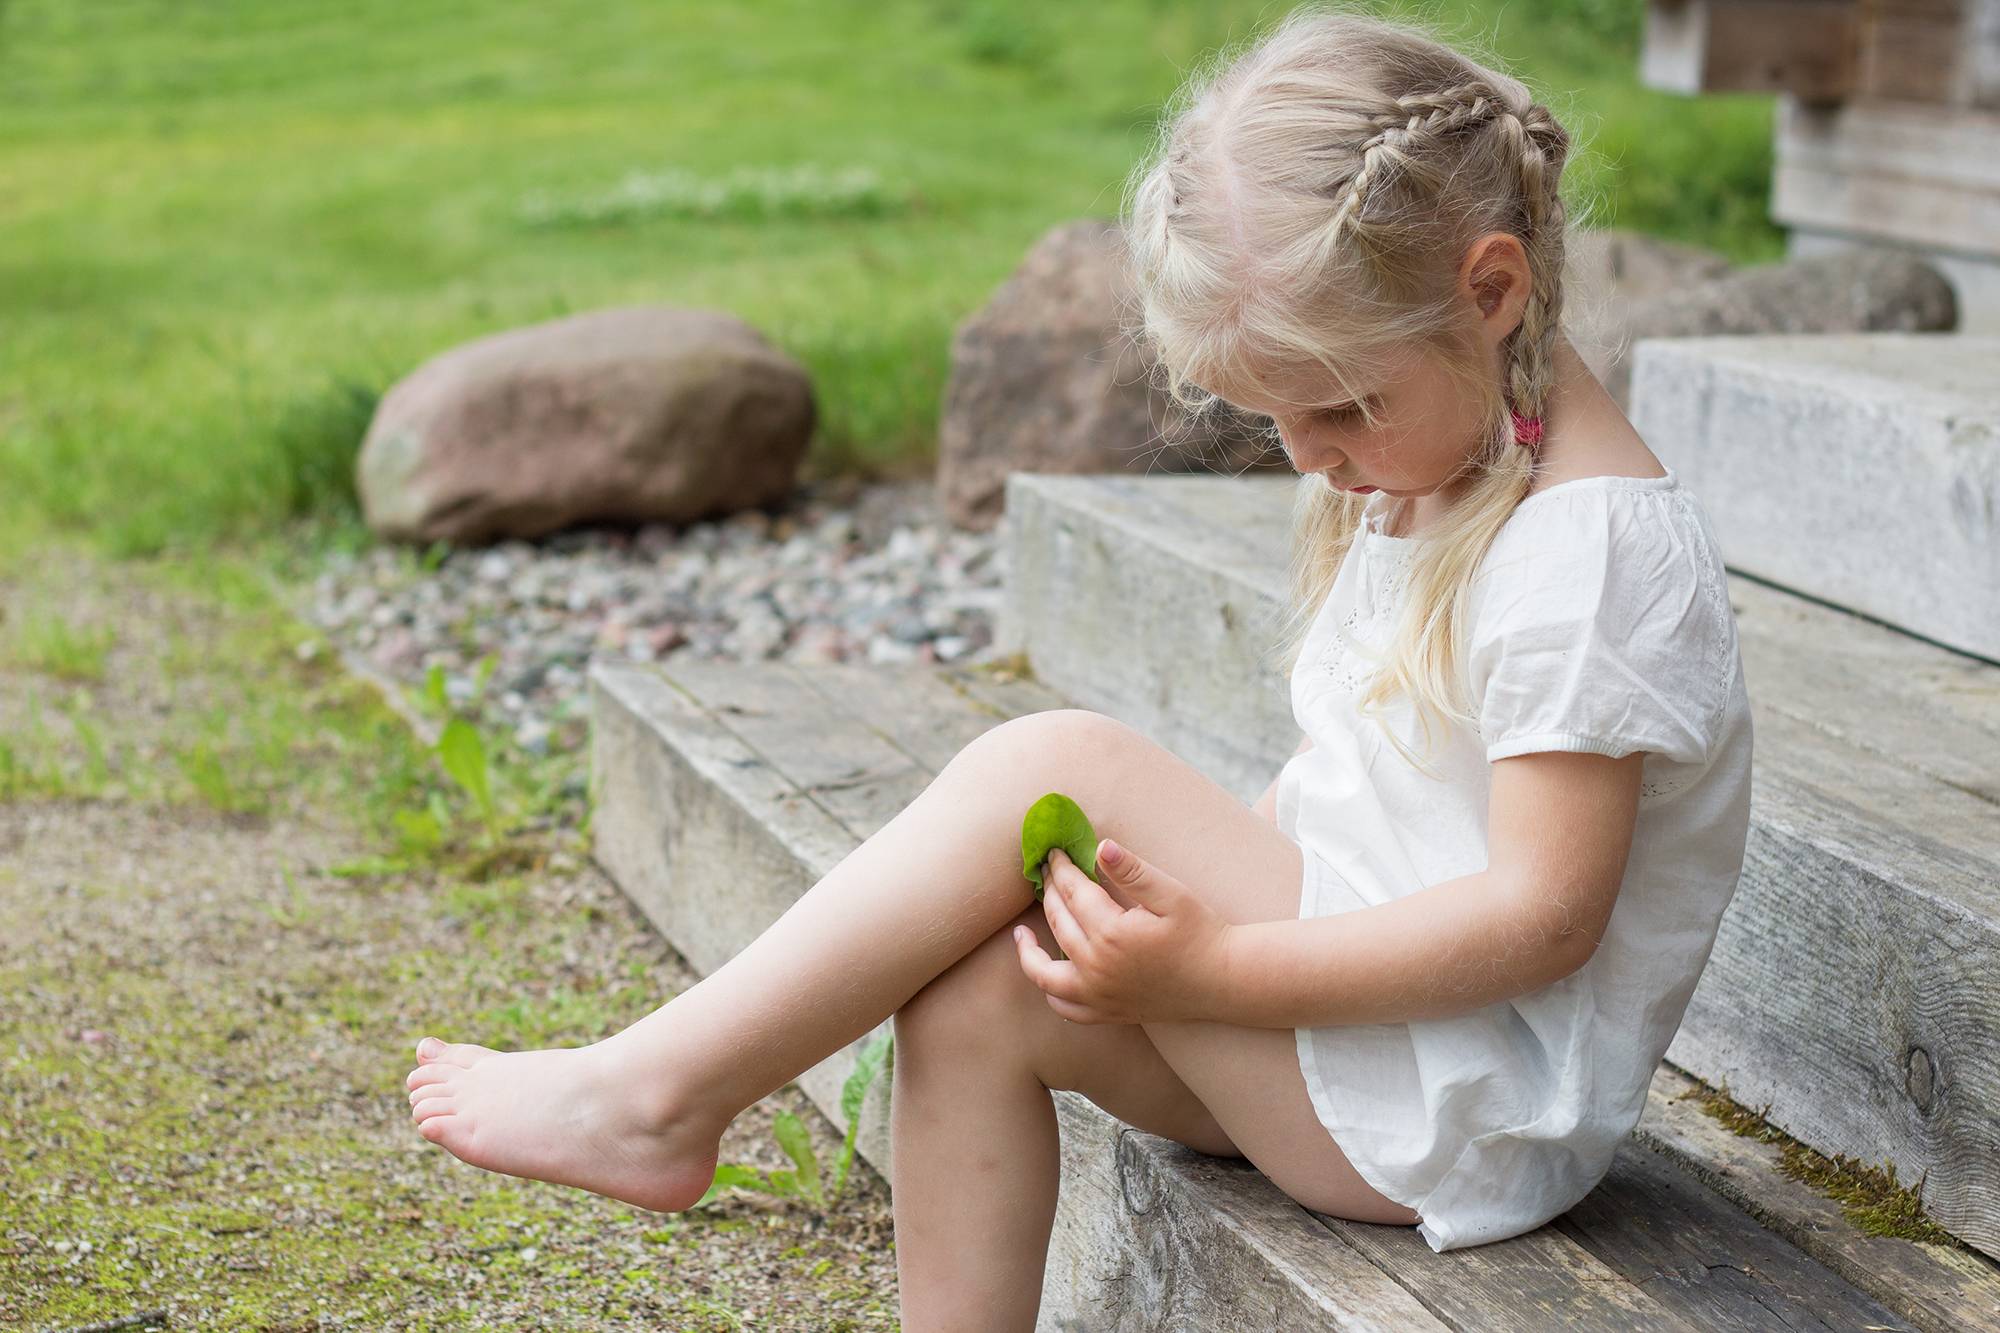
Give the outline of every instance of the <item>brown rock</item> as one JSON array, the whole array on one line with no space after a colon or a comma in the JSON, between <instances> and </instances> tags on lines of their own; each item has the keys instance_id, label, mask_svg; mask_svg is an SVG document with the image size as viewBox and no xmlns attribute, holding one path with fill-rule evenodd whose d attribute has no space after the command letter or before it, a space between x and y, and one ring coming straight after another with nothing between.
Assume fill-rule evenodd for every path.
<instances>
[{"instance_id":1,"label":"brown rock","mask_svg":"<svg viewBox=\"0 0 2000 1333\"><path fill-rule=\"evenodd\" d=\"M383 397L357 459L357 480L368 524L384 538L471 544L507 537L532 538L582 523L684 523L778 502L791 492L816 419L812 387L804 371L743 321L723 311L634 306L593 312L508 331L453 348L425 363Z\"/></svg>"},{"instance_id":2,"label":"brown rock","mask_svg":"<svg viewBox=\"0 0 2000 1333\"><path fill-rule=\"evenodd\" d=\"M1058 226L1043 236L982 310L961 325L954 338L939 437L938 494L946 515L961 528L989 530L1002 514L1005 476L1012 471L1075 473L1215 470L1234 473L1257 467L1290 467L1282 451L1253 438L1266 421L1230 411L1196 422L1152 383L1152 363L1118 327L1127 292L1122 280L1122 237L1115 221L1088 218Z\"/></svg>"}]
</instances>

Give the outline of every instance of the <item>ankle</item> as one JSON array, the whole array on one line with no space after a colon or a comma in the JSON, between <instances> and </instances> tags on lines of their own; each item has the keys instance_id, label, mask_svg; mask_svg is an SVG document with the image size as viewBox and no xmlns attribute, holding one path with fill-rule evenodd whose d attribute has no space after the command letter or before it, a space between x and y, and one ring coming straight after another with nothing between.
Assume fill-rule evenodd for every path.
<instances>
[{"instance_id":1,"label":"ankle","mask_svg":"<svg viewBox=\"0 0 2000 1333\"><path fill-rule=\"evenodd\" d=\"M595 1080L620 1104L639 1127L651 1132L694 1130L705 1133L712 1125L714 1138L719 1138L734 1116L721 1114L696 1094L679 1063L670 1053L659 1051L628 1028L587 1048L592 1054Z\"/></svg>"}]
</instances>

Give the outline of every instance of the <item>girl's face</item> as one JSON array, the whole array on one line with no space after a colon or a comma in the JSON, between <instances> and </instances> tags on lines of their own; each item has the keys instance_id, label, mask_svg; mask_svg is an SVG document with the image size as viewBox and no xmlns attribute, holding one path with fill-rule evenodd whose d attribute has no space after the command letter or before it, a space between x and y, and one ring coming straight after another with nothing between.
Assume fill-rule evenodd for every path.
<instances>
[{"instance_id":1,"label":"girl's face","mask_svg":"<svg viewBox=\"0 0 2000 1333\"><path fill-rule=\"evenodd\" d=\"M1447 486L1476 451L1483 425L1479 408L1433 350L1426 348L1405 355L1381 382L1354 386L1375 408L1378 425L1369 427L1351 399L1327 377L1264 384L1270 398L1229 398L1238 408L1272 417L1291 463L1301 475L1320 473L1334 489L1386 492L1397 497L1427 496ZM1281 406L1280 399L1318 406Z\"/></svg>"}]
</instances>

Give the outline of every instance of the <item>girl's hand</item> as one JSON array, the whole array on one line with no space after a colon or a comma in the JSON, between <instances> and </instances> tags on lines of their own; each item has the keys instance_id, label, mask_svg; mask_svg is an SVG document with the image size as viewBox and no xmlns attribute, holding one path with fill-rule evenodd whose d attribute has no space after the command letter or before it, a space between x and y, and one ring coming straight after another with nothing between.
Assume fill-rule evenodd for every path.
<instances>
[{"instance_id":1,"label":"girl's hand","mask_svg":"<svg viewBox=\"0 0 2000 1333\"><path fill-rule=\"evenodd\" d=\"M1015 940L1022 967L1064 1019L1084 1023L1200 1020L1214 1013L1213 998L1221 985L1229 924L1185 885L1108 840L1099 842L1097 866L1105 885L1092 881L1060 849L1052 850L1045 865L1043 905L1050 927L1068 960L1054 961L1027 927L1016 928Z\"/></svg>"}]
</instances>

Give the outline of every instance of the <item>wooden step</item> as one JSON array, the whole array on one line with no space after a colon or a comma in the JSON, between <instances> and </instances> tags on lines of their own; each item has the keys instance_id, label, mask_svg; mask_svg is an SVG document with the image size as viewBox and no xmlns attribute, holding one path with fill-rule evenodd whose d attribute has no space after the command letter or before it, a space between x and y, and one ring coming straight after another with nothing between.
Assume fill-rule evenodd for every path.
<instances>
[{"instance_id":1,"label":"wooden step","mask_svg":"<svg viewBox=\"0 0 2000 1333\"><path fill-rule=\"evenodd\" d=\"M2000 1252L2000 667L1732 573L1729 580L1754 716L1752 822L1743 877L1668 1059L1768 1112L1773 1123L1818 1150L1893 1165L1941 1225L1990 1253ZM1026 654L1037 677L1070 698L1136 725L1248 800L1261 792L1299 741L1284 679L1258 663L1279 622L1292 479L1013 475L1008 482L1009 585L996 648Z\"/></svg>"},{"instance_id":2,"label":"wooden step","mask_svg":"<svg viewBox=\"0 0 2000 1333\"><path fill-rule=\"evenodd\" d=\"M1729 567L1969 653L2000 661L2000 374L2000 338L1953 333L1876 333L1640 339L1632 351L1631 416L1654 451L1703 500Z\"/></svg>"},{"instance_id":3,"label":"wooden step","mask_svg":"<svg viewBox=\"0 0 2000 1333\"><path fill-rule=\"evenodd\" d=\"M2000 1268L1956 1249L1866 1236L1772 1167L1772 1147L1728 1134L1678 1096L1693 1085L1663 1065L1638 1132L1597 1191L1553 1224L1504 1242L1434 1255L1412 1228L1373 1226L1317 1215L1294 1204L1245 1160L1210 1157L1126 1126L1075 1093L1056 1092L1065 1170L1043 1293L1042 1329L1274 1328L1441 1329L2000 1328ZM1074 704L1032 680L1000 681L990 670L712 663L647 666L598 663L591 670L595 857L699 971L706 973L742 949L845 855L894 816L967 741L1009 716ZM858 1153L887 1179L892 1171L884 1079L862 1105ZM838 1096L862 1041L797 1080L835 1125L846 1127Z\"/></svg>"}]
</instances>

